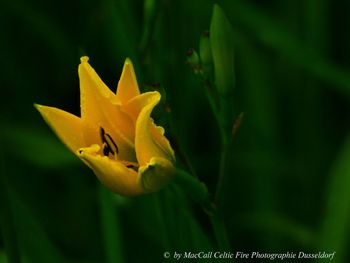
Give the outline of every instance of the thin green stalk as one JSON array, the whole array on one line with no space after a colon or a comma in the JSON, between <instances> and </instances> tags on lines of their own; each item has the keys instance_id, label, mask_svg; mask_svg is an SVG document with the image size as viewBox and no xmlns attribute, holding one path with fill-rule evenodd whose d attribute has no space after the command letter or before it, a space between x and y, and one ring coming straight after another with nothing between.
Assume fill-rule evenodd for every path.
<instances>
[{"instance_id":1,"label":"thin green stalk","mask_svg":"<svg viewBox=\"0 0 350 263\"><path fill-rule=\"evenodd\" d=\"M204 210L208 215L212 226L217 243L219 249L222 250L228 251L230 248L229 240L227 234L226 228L220 212L214 204L210 201L207 189L204 183L200 182L196 177L192 176L185 171L178 169L176 179L177 182L186 193L190 196L192 200L201 204Z\"/></svg>"},{"instance_id":2,"label":"thin green stalk","mask_svg":"<svg viewBox=\"0 0 350 263\"><path fill-rule=\"evenodd\" d=\"M175 180L177 184L179 184L185 193L188 194L193 201L202 205L204 209L205 210L209 209L210 210L211 205L209 197L208 190L205 184L203 183L194 176L183 170L178 168Z\"/></svg>"},{"instance_id":3,"label":"thin green stalk","mask_svg":"<svg viewBox=\"0 0 350 263\"><path fill-rule=\"evenodd\" d=\"M230 250L230 246L227 234L226 227L223 220L220 207L223 191L223 186L225 183L225 177L227 173L227 162L229 151L230 141L227 137L225 132L225 137L222 138L222 143L220 160L219 175L215 195L215 209L213 214L210 219L214 230L219 249L224 250Z\"/></svg>"},{"instance_id":4,"label":"thin green stalk","mask_svg":"<svg viewBox=\"0 0 350 263\"><path fill-rule=\"evenodd\" d=\"M225 127L225 121L218 107L218 103L215 99L216 97L214 94L214 87L209 77L203 71L200 75L202 79L206 96L208 100L209 104L214 116L218 126L220 133L221 138L222 138L226 139L227 135L226 136L227 133L224 127Z\"/></svg>"},{"instance_id":5,"label":"thin green stalk","mask_svg":"<svg viewBox=\"0 0 350 263\"><path fill-rule=\"evenodd\" d=\"M217 184L215 195L215 203L219 208L222 195L223 187L225 180L225 176L227 172L226 170L227 164L228 155L229 151L229 144L227 139L223 139L223 143L222 144L220 158L219 175L218 179Z\"/></svg>"},{"instance_id":6,"label":"thin green stalk","mask_svg":"<svg viewBox=\"0 0 350 263\"><path fill-rule=\"evenodd\" d=\"M227 161L229 153L231 143L232 139L232 135L231 133L233 125L231 109L232 108L231 97L227 96L224 97L220 95L220 115L218 115L220 128L221 132L221 147L220 158L219 173L216 190L215 195L215 204L219 207L221 197L222 197L223 186L225 181L225 177L227 173Z\"/></svg>"},{"instance_id":7,"label":"thin green stalk","mask_svg":"<svg viewBox=\"0 0 350 263\"><path fill-rule=\"evenodd\" d=\"M220 212L220 203L222 195L224 182L225 182L225 177L227 173L226 169L227 167L227 162L231 140L230 131L231 119L229 99L228 97L219 99L220 107L219 109L212 95L211 91L213 88L208 78L203 73L202 75L204 84L207 97L212 110L214 115L217 122L220 133L221 141L221 148L220 159L219 174L215 194L214 205L210 203L209 198L203 200L208 203L202 204L206 210L209 206L209 213L210 219L215 235L216 239L219 249L225 250L229 250L230 246L227 234L225 225Z\"/></svg>"},{"instance_id":8,"label":"thin green stalk","mask_svg":"<svg viewBox=\"0 0 350 263\"><path fill-rule=\"evenodd\" d=\"M226 227L222 218L218 212L217 210L212 216L211 214L210 219L214 232L215 236L218 246L219 249L223 251L230 251L230 245L229 240L227 234Z\"/></svg>"}]
</instances>

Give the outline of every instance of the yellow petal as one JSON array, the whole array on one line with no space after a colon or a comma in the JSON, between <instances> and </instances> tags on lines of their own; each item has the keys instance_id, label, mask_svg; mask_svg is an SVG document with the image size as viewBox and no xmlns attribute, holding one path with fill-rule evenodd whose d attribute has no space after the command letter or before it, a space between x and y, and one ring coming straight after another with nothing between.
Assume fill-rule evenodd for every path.
<instances>
[{"instance_id":1,"label":"yellow petal","mask_svg":"<svg viewBox=\"0 0 350 263\"><path fill-rule=\"evenodd\" d=\"M160 101L160 95L158 92L154 92L155 95L147 99L147 105L143 107L137 118L136 124L135 139L135 143L136 157L141 167L148 164L152 157L159 157L167 159L173 162L174 158L174 153L168 141L165 137L163 128L156 126L150 116L153 109Z\"/></svg>"},{"instance_id":2,"label":"yellow petal","mask_svg":"<svg viewBox=\"0 0 350 263\"><path fill-rule=\"evenodd\" d=\"M170 181L175 173L175 169L172 163L168 160L164 158L153 157L148 164L144 166L139 168L140 180L141 184L145 191L150 192L157 191Z\"/></svg>"},{"instance_id":3,"label":"yellow petal","mask_svg":"<svg viewBox=\"0 0 350 263\"><path fill-rule=\"evenodd\" d=\"M125 166L122 162L115 160L110 159L106 156L102 156L99 154L100 150L99 146L95 144L90 147L86 148L82 148L78 150L78 156L93 170L95 174L102 183L108 188L114 192L123 195L128 196L132 196L141 194L145 192L138 180L138 173L134 170Z\"/></svg>"},{"instance_id":4,"label":"yellow petal","mask_svg":"<svg viewBox=\"0 0 350 263\"><path fill-rule=\"evenodd\" d=\"M81 112L84 131L84 137L87 145L97 144L101 144L100 131L101 127L111 136L118 146L120 153L120 158L131 161L135 161L134 144L134 137L135 132L133 123L130 117L120 110L120 105L116 103L116 96L103 82L91 66L89 65L87 57L83 57L79 66L79 72L81 96Z\"/></svg>"},{"instance_id":5,"label":"yellow petal","mask_svg":"<svg viewBox=\"0 0 350 263\"><path fill-rule=\"evenodd\" d=\"M35 106L49 126L52 128L57 135L69 149L75 153L78 149L85 146L84 140L82 134L83 134L82 129L81 119L76 116L64 111L57 108L39 105L35 103Z\"/></svg>"},{"instance_id":6,"label":"yellow petal","mask_svg":"<svg viewBox=\"0 0 350 263\"><path fill-rule=\"evenodd\" d=\"M81 104L81 115L82 119L95 117L96 120L95 108L94 110L95 103L94 98L97 96L101 96L108 99L112 99L115 95L105 84L100 78L94 69L90 65L88 62L89 58L85 56L81 58L81 63L79 66L78 70L80 82Z\"/></svg>"},{"instance_id":7,"label":"yellow petal","mask_svg":"<svg viewBox=\"0 0 350 263\"><path fill-rule=\"evenodd\" d=\"M156 100L160 100L160 95L158 91L154 91L152 92L148 92L138 95L130 100L125 104L121 105L121 109L132 118L133 121L136 125L136 121L139 115L139 114L144 107L152 103Z\"/></svg>"},{"instance_id":8,"label":"yellow petal","mask_svg":"<svg viewBox=\"0 0 350 263\"><path fill-rule=\"evenodd\" d=\"M121 103L125 103L134 97L140 94L137 81L132 62L128 57L125 61L123 69L122 74L119 81L116 94Z\"/></svg>"}]
</instances>

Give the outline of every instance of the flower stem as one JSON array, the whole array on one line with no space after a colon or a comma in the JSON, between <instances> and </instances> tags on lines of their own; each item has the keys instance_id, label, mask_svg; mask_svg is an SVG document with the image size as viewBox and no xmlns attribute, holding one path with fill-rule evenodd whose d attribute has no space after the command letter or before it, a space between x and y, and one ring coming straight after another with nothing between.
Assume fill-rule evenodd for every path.
<instances>
[{"instance_id":1,"label":"flower stem","mask_svg":"<svg viewBox=\"0 0 350 263\"><path fill-rule=\"evenodd\" d=\"M223 187L225 179L227 162L229 150L229 142L226 140L228 139L223 139L223 142L221 148L220 160L219 173L216 189L215 196L215 203L219 208L222 195Z\"/></svg>"},{"instance_id":2,"label":"flower stem","mask_svg":"<svg viewBox=\"0 0 350 263\"><path fill-rule=\"evenodd\" d=\"M185 171L181 169L177 169L177 172L175 180L181 187L190 197L193 201L202 205L204 209L205 210L210 209L211 205L211 203L209 199L208 191L206 185L200 181L195 177L191 175Z\"/></svg>"},{"instance_id":3,"label":"flower stem","mask_svg":"<svg viewBox=\"0 0 350 263\"><path fill-rule=\"evenodd\" d=\"M204 183L200 182L196 177L192 176L185 171L178 169L176 179L177 182L186 193L190 196L193 201L198 203L202 205L204 211L208 214L214 233L217 244L219 249L222 250L228 251L230 248L229 240L227 236L226 226L225 228L224 222L220 213L216 206L211 201L209 197L208 191Z\"/></svg>"},{"instance_id":4,"label":"flower stem","mask_svg":"<svg viewBox=\"0 0 350 263\"><path fill-rule=\"evenodd\" d=\"M229 240L227 235L227 231L223 220L221 216L218 211L215 211L215 214L211 215L210 218L210 219L214 232L217 243L219 249L223 251L230 251L230 245Z\"/></svg>"}]
</instances>

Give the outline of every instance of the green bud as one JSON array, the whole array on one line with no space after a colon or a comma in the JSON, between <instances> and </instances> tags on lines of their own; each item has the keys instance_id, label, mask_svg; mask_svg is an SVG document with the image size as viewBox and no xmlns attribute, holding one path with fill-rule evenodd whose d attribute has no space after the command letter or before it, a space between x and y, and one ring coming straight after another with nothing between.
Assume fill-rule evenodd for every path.
<instances>
[{"instance_id":1,"label":"green bud","mask_svg":"<svg viewBox=\"0 0 350 263\"><path fill-rule=\"evenodd\" d=\"M187 54L187 65L188 63L194 72L196 74L200 72L200 62L198 54L195 50L191 48L191 49L188 50L186 56Z\"/></svg>"},{"instance_id":2,"label":"green bud","mask_svg":"<svg viewBox=\"0 0 350 263\"><path fill-rule=\"evenodd\" d=\"M210 40L209 32L207 31L206 31L202 33L200 40L199 46L199 50L201 62L204 66L209 65L213 62L212 59L212 54Z\"/></svg>"},{"instance_id":3,"label":"green bud","mask_svg":"<svg viewBox=\"0 0 350 263\"><path fill-rule=\"evenodd\" d=\"M145 0L144 3L144 14L147 19L154 16L155 11L156 1L154 0Z\"/></svg>"},{"instance_id":4,"label":"green bud","mask_svg":"<svg viewBox=\"0 0 350 263\"><path fill-rule=\"evenodd\" d=\"M216 4L214 6L210 29L210 41L214 65L215 82L218 90L219 94L225 96L231 94L233 90L235 81L234 66L234 51L232 35L233 35L231 26L229 22L222 9Z\"/></svg>"},{"instance_id":5,"label":"green bud","mask_svg":"<svg viewBox=\"0 0 350 263\"><path fill-rule=\"evenodd\" d=\"M152 33L152 29L154 26L154 22L156 18L157 0L144 0L143 13L144 16L143 21L143 31L141 40L140 45L140 50L144 50L148 44L149 44Z\"/></svg>"}]
</instances>

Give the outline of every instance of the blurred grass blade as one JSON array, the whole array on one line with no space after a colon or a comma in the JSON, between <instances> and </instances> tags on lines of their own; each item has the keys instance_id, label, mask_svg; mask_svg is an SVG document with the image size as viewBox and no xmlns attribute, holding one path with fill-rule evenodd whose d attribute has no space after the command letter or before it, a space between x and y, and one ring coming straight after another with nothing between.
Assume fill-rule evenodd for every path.
<instances>
[{"instance_id":1,"label":"blurred grass blade","mask_svg":"<svg viewBox=\"0 0 350 263\"><path fill-rule=\"evenodd\" d=\"M14 218L13 222L16 226L17 234L20 250L26 258L26 262L37 263L60 263L64 262L64 261L56 247L53 244L45 232L42 228L30 209L20 198L15 192L14 190L9 188L9 194L10 204L13 212Z\"/></svg>"},{"instance_id":2,"label":"blurred grass blade","mask_svg":"<svg viewBox=\"0 0 350 263\"><path fill-rule=\"evenodd\" d=\"M0 263L12 263L12 261L7 259L5 252L0 250Z\"/></svg>"},{"instance_id":3,"label":"blurred grass blade","mask_svg":"<svg viewBox=\"0 0 350 263\"><path fill-rule=\"evenodd\" d=\"M330 29L330 2L329 0L308 0L304 2L304 8L306 13L305 18L306 19L305 24L305 28L307 33L305 35L307 43L311 46L315 47L319 52L324 53L329 49L329 45L332 40L329 34L331 32Z\"/></svg>"},{"instance_id":4,"label":"blurred grass blade","mask_svg":"<svg viewBox=\"0 0 350 263\"><path fill-rule=\"evenodd\" d=\"M144 0L143 9L143 13L144 17L143 18L143 31L141 40L140 45L140 50L143 55L147 48L150 43L150 42L153 32L158 9L158 0Z\"/></svg>"},{"instance_id":5,"label":"blurred grass blade","mask_svg":"<svg viewBox=\"0 0 350 263\"><path fill-rule=\"evenodd\" d=\"M287 238L288 241L292 241L301 246L305 249L313 249L315 241L315 235L310 229L303 225L297 222L279 214L273 213L255 213L250 213L244 214L238 218L236 218L236 223L238 223L240 227L244 231L253 231L255 234L257 231L261 231L258 236L262 235L265 240L266 235L270 235L275 238Z\"/></svg>"},{"instance_id":6,"label":"blurred grass blade","mask_svg":"<svg viewBox=\"0 0 350 263\"><path fill-rule=\"evenodd\" d=\"M130 7L131 3L130 1L123 1L103 0L101 3L107 21L105 30L108 38L109 51L111 55L113 55L115 59L120 59L120 54L131 58L136 69L138 68L138 60L136 59L137 47L136 40L139 33L136 26L137 25L133 19L135 16L132 11ZM126 31L124 25L128 25Z\"/></svg>"},{"instance_id":7,"label":"blurred grass blade","mask_svg":"<svg viewBox=\"0 0 350 263\"><path fill-rule=\"evenodd\" d=\"M300 41L277 22L271 19L256 7L244 1L235 0L230 2L226 9L230 14L233 20L241 26L248 28L258 40L266 46L276 51L291 63L306 70L315 76L333 85L332 87L337 88L337 90L347 95L350 95L350 74L345 70L330 62L325 58L320 55L313 49Z\"/></svg>"},{"instance_id":8,"label":"blurred grass blade","mask_svg":"<svg viewBox=\"0 0 350 263\"><path fill-rule=\"evenodd\" d=\"M13 219L13 214L9 203L9 199L7 189L7 184L5 179L5 175L4 162L2 148L0 150L0 226L1 234L4 245L5 252L7 256L7 263L19 263L21 262L18 244L16 231Z\"/></svg>"},{"instance_id":9,"label":"blurred grass blade","mask_svg":"<svg viewBox=\"0 0 350 263\"><path fill-rule=\"evenodd\" d=\"M1 185L0 188L0 198L1 202L0 209L0 228L6 254L7 255L8 263L21 263L20 255L17 242L16 233L15 227L13 223L13 218L11 210L8 205L8 201L5 195L6 190L2 180L0 180Z\"/></svg>"},{"instance_id":10,"label":"blurred grass blade","mask_svg":"<svg viewBox=\"0 0 350 263\"><path fill-rule=\"evenodd\" d=\"M103 236L105 252L107 260L106 263L120 263L124 262L122 252L122 243L120 239L121 231L117 218L116 209L113 196L111 192L103 186L101 184L99 187L100 210L101 214L101 227Z\"/></svg>"},{"instance_id":11,"label":"blurred grass blade","mask_svg":"<svg viewBox=\"0 0 350 263\"><path fill-rule=\"evenodd\" d=\"M79 163L77 158L72 154L69 151L64 145L51 134L34 129L30 129L20 126L9 128L5 127L2 129L1 134L7 140L4 142L8 147L9 151L26 161L30 162L30 163L39 167L57 168L70 165L74 165Z\"/></svg>"},{"instance_id":12,"label":"blurred grass blade","mask_svg":"<svg viewBox=\"0 0 350 263\"><path fill-rule=\"evenodd\" d=\"M210 28L210 43L212 52L212 56L214 64L215 77L215 81L219 94L224 95L231 94L234 87L235 76L234 73L234 54L232 34L232 30L231 26L222 9L216 4L214 6L212 18Z\"/></svg>"},{"instance_id":13,"label":"blurred grass blade","mask_svg":"<svg viewBox=\"0 0 350 263\"><path fill-rule=\"evenodd\" d=\"M340 154L330 174L330 178L326 211L321 231L320 242L320 248L329 250L336 251L336 257L333 259L337 262L345 262L346 254L348 253L347 248L348 234L350 230L350 193L349 189L350 185L350 137L349 137L342 152Z\"/></svg>"}]
</instances>

